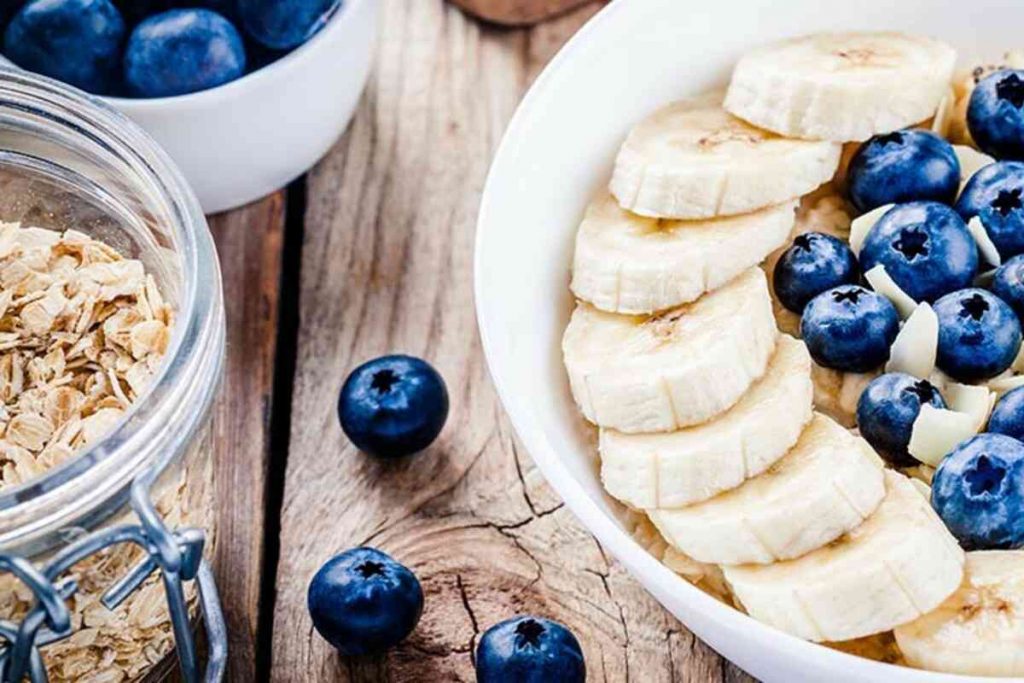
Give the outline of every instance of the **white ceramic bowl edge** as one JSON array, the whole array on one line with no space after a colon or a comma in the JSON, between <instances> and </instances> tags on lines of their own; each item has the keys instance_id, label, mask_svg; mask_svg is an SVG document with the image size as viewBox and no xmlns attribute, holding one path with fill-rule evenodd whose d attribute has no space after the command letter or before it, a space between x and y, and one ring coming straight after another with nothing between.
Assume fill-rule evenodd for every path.
<instances>
[{"instance_id":1,"label":"white ceramic bowl edge","mask_svg":"<svg viewBox=\"0 0 1024 683\"><path fill-rule=\"evenodd\" d=\"M537 80L515 114L496 155L483 195L477 233L475 279L477 313L485 352L498 392L517 432L541 471L578 518L660 602L710 645L760 680L789 683L803 681L942 683L993 680L932 673L878 663L807 643L761 624L692 587L642 550L621 524L621 510L604 494L597 474L594 449L569 394L560 356L560 339L572 305L568 284L573 235L588 199L608 178L615 151L631 124L664 103L724 83L735 60L745 49L781 37L824 30L893 29L932 35L954 43L964 58L994 55L1020 45L1015 27L1024 19L1024 5L984 0L971 5L971 31L965 31L961 6L938 0L896 3L880 0L828 4L828 12L813 0L720 0L714 3L682 3L677 0L617 0L602 11L569 42Z\"/></svg>"},{"instance_id":2,"label":"white ceramic bowl edge","mask_svg":"<svg viewBox=\"0 0 1024 683\"><path fill-rule=\"evenodd\" d=\"M322 30L307 43L273 63L238 80L210 90L178 97L149 99L103 98L140 124L160 143L182 170L208 214L246 204L284 186L312 167L332 146L349 123L369 75L379 26L379 0L343 0L343 5Z\"/></svg>"}]
</instances>

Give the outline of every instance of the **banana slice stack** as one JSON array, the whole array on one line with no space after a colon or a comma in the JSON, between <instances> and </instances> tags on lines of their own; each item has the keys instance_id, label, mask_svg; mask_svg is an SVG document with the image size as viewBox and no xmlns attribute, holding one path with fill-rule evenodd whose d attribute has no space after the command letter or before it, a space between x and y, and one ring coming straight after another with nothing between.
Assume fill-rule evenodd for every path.
<instances>
[{"instance_id":1,"label":"banana slice stack","mask_svg":"<svg viewBox=\"0 0 1024 683\"><path fill-rule=\"evenodd\" d=\"M914 483L888 470L866 442L815 409L811 358L802 342L778 331L767 280L760 264L790 241L799 200L837 177L844 144L915 124L934 116L949 92L956 53L942 42L890 33L843 33L796 38L755 50L738 63L728 90L670 104L635 126L620 149L608 191L596 196L577 232L571 287L578 303L564 336L562 349L573 396L585 418L598 427L602 480L609 494L650 518L679 566L717 566L734 600L755 618L805 639L821 642L847 641L893 631L915 666L947 666L926 654L943 633L975 630L948 624L964 590L965 555ZM971 561L983 579L1006 571L985 558ZM989 617L975 631L999 628ZM1024 657L1008 664L1019 676Z\"/></svg>"}]
</instances>

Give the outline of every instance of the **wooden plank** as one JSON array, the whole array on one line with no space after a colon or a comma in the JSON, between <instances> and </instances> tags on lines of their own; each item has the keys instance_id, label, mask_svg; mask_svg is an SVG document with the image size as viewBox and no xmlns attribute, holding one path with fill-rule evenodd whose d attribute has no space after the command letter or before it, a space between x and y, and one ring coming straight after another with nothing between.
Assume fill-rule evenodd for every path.
<instances>
[{"instance_id":1,"label":"wooden plank","mask_svg":"<svg viewBox=\"0 0 1024 683\"><path fill-rule=\"evenodd\" d=\"M488 163L505 126L529 82L563 42L598 8L594 4L529 31L498 31L476 24L441 0L384 0L384 29L374 77L351 128L337 147L309 176L301 281L300 325L275 608L272 679L276 681L474 681L472 654L482 630L516 613L538 613L567 623L581 639L593 681L736 681L743 676L689 634L610 558L562 505L516 442L487 376L474 317L471 274L475 218ZM427 592L422 623L408 641L381 658L340 658L314 631L304 601L309 580L320 564L337 552L366 543L382 548L413 568ZM439 442L425 453L399 462L378 462L356 452L342 434L335 413L337 391L348 371L368 358L396 350L421 355L435 363L448 382L452 405L451 418Z\"/></svg>"},{"instance_id":2,"label":"wooden plank","mask_svg":"<svg viewBox=\"0 0 1024 683\"><path fill-rule=\"evenodd\" d=\"M218 510L214 565L229 631L229 680L250 683L255 680L257 658L257 634L263 571L267 469L269 457L269 433L276 345L281 262L285 217L285 192L280 192L253 204L210 219L220 258L226 300L228 353L223 386L213 413Z\"/></svg>"}]
</instances>

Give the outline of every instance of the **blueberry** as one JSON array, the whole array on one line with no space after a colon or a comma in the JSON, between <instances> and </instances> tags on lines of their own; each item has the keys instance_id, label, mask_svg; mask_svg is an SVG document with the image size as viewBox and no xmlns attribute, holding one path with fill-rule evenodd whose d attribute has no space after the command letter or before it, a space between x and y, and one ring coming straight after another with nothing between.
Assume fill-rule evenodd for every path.
<instances>
[{"instance_id":1,"label":"blueberry","mask_svg":"<svg viewBox=\"0 0 1024 683\"><path fill-rule=\"evenodd\" d=\"M25 3L25 0L0 0L0 23L4 26Z\"/></svg>"},{"instance_id":2,"label":"blueberry","mask_svg":"<svg viewBox=\"0 0 1024 683\"><path fill-rule=\"evenodd\" d=\"M143 97L169 97L209 89L239 78L245 72L246 56L241 36L229 21L213 11L202 9L178 9L151 16L136 27L130 37L125 55L125 77L129 90L135 95Z\"/></svg>"},{"instance_id":3,"label":"blueberry","mask_svg":"<svg viewBox=\"0 0 1024 683\"><path fill-rule=\"evenodd\" d=\"M4 53L11 61L25 69L49 76L92 93L102 94L110 91L116 83L119 71L121 50L126 31L125 23L119 11L109 0L34 0L23 6L8 25L4 35Z\"/></svg>"},{"instance_id":4,"label":"blueberry","mask_svg":"<svg viewBox=\"0 0 1024 683\"><path fill-rule=\"evenodd\" d=\"M448 394L443 379L432 366L420 359L401 355L394 355L376 359L362 365L352 372L346 380L341 391L338 409L343 430L357 448L372 455L388 458L402 457L425 449L437 438L447 419L449 404Z\"/></svg>"},{"instance_id":5,"label":"blueberry","mask_svg":"<svg viewBox=\"0 0 1024 683\"><path fill-rule=\"evenodd\" d=\"M345 551L325 563L314 576L308 588L307 605L315 627L322 637L343 654L356 655L379 653L401 642L414 630L422 612L424 597L420 582L410 570L385 553L372 548L362 547Z\"/></svg>"},{"instance_id":6,"label":"blueberry","mask_svg":"<svg viewBox=\"0 0 1024 683\"><path fill-rule=\"evenodd\" d=\"M476 661L476 678L478 683L547 683L555 680L561 683L583 683L586 678L586 667L582 651L576 637L562 624L538 617L520 616L494 625L484 633L477 648Z\"/></svg>"},{"instance_id":7,"label":"blueberry","mask_svg":"<svg viewBox=\"0 0 1024 683\"><path fill-rule=\"evenodd\" d=\"M991 378L1009 368L1018 353L1022 337L1021 326L1012 309L998 297L982 289L970 288L951 293L938 300L933 306L939 322L937 366L956 380L963 382L975 382Z\"/></svg>"},{"instance_id":8,"label":"blueberry","mask_svg":"<svg viewBox=\"0 0 1024 683\"><path fill-rule=\"evenodd\" d=\"M1019 320L1024 320L1024 255L1019 255L1007 261L996 270L991 287L992 291L1015 311Z\"/></svg>"},{"instance_id":9,"label":"blueberry","mask_svg":"<svg viewBox=\"0 0 1024 683\"><path fill-rule=\"evenodd\" d=\"M1024 160L1024 70L1004 70L989 75L977 84L971 96L967 111L967 122L972 138L981 150L998 159Z\"/></svg>"},{"instance_id":10,"label":"blueberry","mask_svg":"<svg viewBox=\"0 0 1024 683\"><path fill-rule=\"evenodd\" d=\"M851 201L858 210L866 212L883 205L925 200L952 204L960 188L960 163L952 147L946 140L931 132L922 130L906 130L873 137L860 147L850 162L848 174L848 188Z\"/></svg>"},{"instance_id":11,"label":"blueberry","mask_svg":"<svg viewBox=\"0 0 1024 683\"><path fill-rule=\"evenodd\" d=\"M935 473L932 484L932 504L951 532L967 550L1004 549L1016 549L1024 547L1024 443L1001 434L981 434L962 443L942 461Z\"/></svg>"},{"instance_id":12,"label":"blueberry","mask_svg":"<svg viewBox=\"0 0 1024 683\"><path fill-rule=\"evenodd\" d=\"M908 452L907 447L909 443L913 424L925 403L937 408L947 408L939 392L930 382L902 373L888 373L880 376L869 383L859 398L857 406L857 422L861 434L888 462L897 467L907 467L919 464Z\"/></svg>"},{"instance_id":13,"label":"blueberry","mask_svg":"<svg viewBox=\"0 0 1024 683\"><path fill-rule=\"evenodd\" d=\"M805 309L801 321L801 334L814 360L822 366L850 372L864 372L876 368L888 359L890 347L899 330L899 321L896 309L889 300L860 286L844 285L826 291L811 300Z\"/></svg>"},{"instance_id":14,"label":"blueberry","mask_svg":"<svg viewBox=\"0 0 1024 683\"><path fill-rule=\"evenodd\" d=\"M238 0L238 10L245 29L254 39L270 48L279 49L288 49L296 47L305 42L324 26L341 3L340 0Z\"/></svg>"},{"instance_id":15,"label":"blueberry","mask_svg":"<svg viewBox=\"0 0 1024 683\"><path fill-rule=\"evenodd\" d=\"M945 294L971 285L978 269L979 260L977 247L964 222L951 208L937 202L913 202L895 206L883 215L870 231L864 241L860 255L862 268L866 272L877 265L884 265L889 276L915 301L932 301Z\"/></svg>"},{"instance_id":16,"label":"blueberry","mask_svg":"<svg viewBox=\"0 0 1024 683\"><path fill-rule=\"evenodd\" d=\"M1024 193L1024 162L997 162L984 167L974 174L965 187L956 204L956 209L966 223L975 216L979 217L993 243L1004 261L1024 252L1024 203L1021 198Z\"/></svg>"},{"instance_id":17,"label":"blueberry","mask_svg":"<svg viewBox=\"0 0 1024 683\"><path fill-rule=\"evenodd\" d=\"M152 15L178 8L206 8L217 12L229 19L234 19L236 12L236 0L113 0L114 4L119 8L124 18L130 25L134 25Z\"/></svg>"},{"instance_id":18,"label":"blueberry","mask_svg":"<svg viewBox=\"0 0 1024 683\"><path fill-rule=\"evenodd\" d=\"M847 244L838 238L818 232L809 232L797 236L778 261L774 270L773 280L775 293L786 308L796 313L801 313L808 302L823 291L844 284L854 284L858 282L860 273L856 258Z\"/></svg>"},{"instance_id":19,"label":"blueberry","mask_svg":"<svg viewBox=\"0 0 1024 683\"><path fill-rule=\"evenodd\" d=\"M1008 392L1001 397L996 404L989 419L987 431L1005 435L1024 442L1024 387L1018 387Z\"/></svg>"}]
</instances>

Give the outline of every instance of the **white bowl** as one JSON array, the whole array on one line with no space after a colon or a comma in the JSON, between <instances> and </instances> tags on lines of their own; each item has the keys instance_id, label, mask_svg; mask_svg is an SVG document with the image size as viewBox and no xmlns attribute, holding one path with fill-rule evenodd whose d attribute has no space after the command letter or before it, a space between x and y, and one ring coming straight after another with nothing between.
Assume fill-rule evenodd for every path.
<instances>
[{"instance_id":1,"label":"white bowl","mask_svg":"<svg viewBox=\"0 0 1024 683\"><path fill-rule=\"evenodd\" d=\"M332 146L350 121L368 76L379 23L379 0L344 0L341 8L314 38L283 58L238 80L210 90L177 97L148 99L102 98L136 121L161 144L183 171L207 214L230 209L254 200L288 184L315 164Z\"/></svg>"},{"instance_id":2,"label":"white bowl","mask_svg":"<svg viewBox=\"0 0 1024 683\"><path fill-rule=\"evenodd\" d=\"M818 0L717 0L708 3L671 0L616 0L576 35L540 76L515 115L496 156L484 191L477 235L475 275L477 313L490 370L513 425L542 472L580 520L659 601L707 643L754 676L766 681L937 682L993 680L934 674L861 659L796 639L728 608L682 580L641 549L623 527L620 507L604 494L598 476L595 449L570 396L560 356L560 339L572 307L568 279L574 233L589 197L607 182L615 152L630 125L666 102L725 83L738 55L756 45L790 35L830 29L895 29L936 36L957 45L963 57L996 56L1003 50L1020 46L1019 26L1024 25L1024 3L995 0L955 3L945 0L822 2Z\"/></svg>"}]
</instances>

